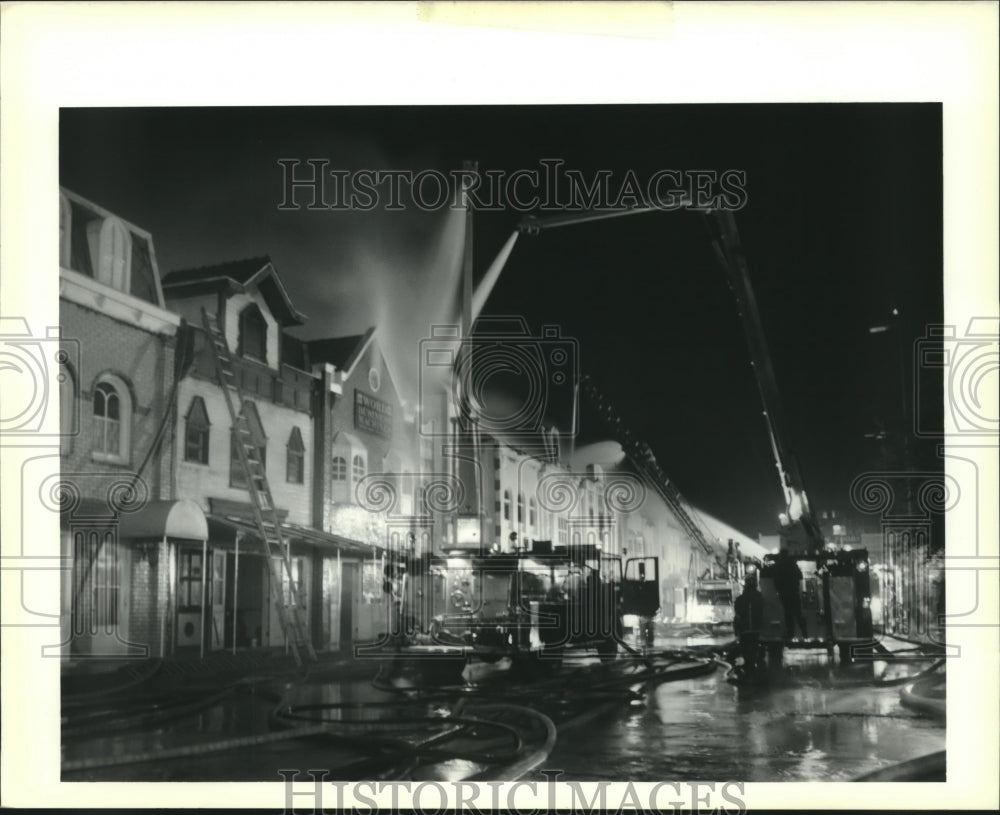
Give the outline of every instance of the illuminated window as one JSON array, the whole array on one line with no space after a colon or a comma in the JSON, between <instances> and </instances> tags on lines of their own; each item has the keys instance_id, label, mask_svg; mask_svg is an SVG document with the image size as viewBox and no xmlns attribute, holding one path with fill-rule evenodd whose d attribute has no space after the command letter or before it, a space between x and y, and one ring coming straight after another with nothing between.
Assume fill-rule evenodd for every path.
<instances>
[{"instance_id":1,"label":"illuminated window","mask_svg":"<svg viewBox=\"0 0 1000 815\"><path fill-rule=\"evenodd\" d=\"M119 548L114 533L93 531L86 534L79 531L74 537L74 601L72 611L74 633L83 634L112 633L119 622L121 575Z\"/></svg>"},{"instance_id":2,"label":"illuminated window","mask_svg":"<svg viewBox=\"0 0 1000 815\"><path fill-rule=\"evenodd\" d=\"M294 426L287 445L286 472L286 482L300 484L304 483L304 468L305 448L299 428Z\"/></svg>"},{"instance_id":3,"label":"illuminated window","mask_svg":"<svg viewBox=\"0 0 1000 815\"><path fill-rule=\"evenodd\" d=\"M511 517L511 492L505 489L503 497L503 517L505 521L510 521Z\"/></svg>"},{"instance_id":4,"label":"illuminated window","mask_svg":"<svg viewBox=\"0 0 1000 815\"><path fill-rule=\"evenodd\" d=\"M202 559L201 552L196 550L182 550L179 554L178 592L177 603L179 609L191 609L200 608L202 600Z\"/></svg>"},{"instance_id":5,"label":"illuminated window","mask_svg":"<svg viewBox=\"0 0 1000 815\"><path fill-rule=\"evenodd\" d=\"M517 500L517 522L519 525L523 523L524 515L524 494L519 492Z\"/></svg>"},{"instance_id":6,"label":"illuminated window","mask_svg":"<svg viewBox=\"0 0 1000 815\"><path fill-rule=\"evenodd\" d=\"M364 458L360 455L354 455L352 462L352 476L355 481L359 481L365 476L366 470L366 464Z\"/></svg>"},{"instance_id":7,"label":"illuminated window","mask_svg":"<svg viewBox=\"0 0 1000 815\"><path fill-rule=\"evenodd\" d=\"M537 507L536 502L534 498L529 500L529 525L532 529L536 526L537 518Z\"/></svg>"},{"instance_id":8,"label":"illuminated window","mask_svg":"<svg viewBox=\"0 0 1000 815\"><path fill-rule=\"evenodd\" d=\"M347 463L345 458L340 456L335 456L332 461L332 467L331 472L333 481L347 481Z\"/></svg>"},{"instance_id":9,"label":"illuminated window","mask_svg":"<svg viewBox=\"0 0 1000 815\"><path fill-rule=\"evenodd\" d=\"M209 461L209 433L210 425L203 399L199 397L194 397L186 417L185 436L185 461L208 465Z\"/></svg>"}]
</instances>

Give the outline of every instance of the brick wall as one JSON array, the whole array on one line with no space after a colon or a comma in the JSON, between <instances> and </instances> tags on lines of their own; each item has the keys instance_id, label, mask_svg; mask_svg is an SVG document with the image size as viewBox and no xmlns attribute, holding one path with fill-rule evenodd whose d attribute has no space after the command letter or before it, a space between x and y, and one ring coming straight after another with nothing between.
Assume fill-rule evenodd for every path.
<instances>
[{"instance_id":1,"label":"brick wall","mask_svg":"<svg viewBox=\"0 0 1000 815\"><path fill-rule=\"evenodd\" d=\"M152 444L164 413L173 375L175 338L152 333L62 299L60 305L60 322L64 338L78 341L80 345L80 370L74 371L80 419L78 435L73 438L62 458L62 470L66 473L106 474L136 472ZM96 380L103 373L113 373L130 387L132 405L130 449L124 464L101 461L93 457L94 442L93 399ZM150 460L141 474L148 486L150 500L170 498L170 475L172 440L168 427L159 453ZM99 480L79 479L79 486L84 497L105 498Z\"/></svg>"}]
</instances>

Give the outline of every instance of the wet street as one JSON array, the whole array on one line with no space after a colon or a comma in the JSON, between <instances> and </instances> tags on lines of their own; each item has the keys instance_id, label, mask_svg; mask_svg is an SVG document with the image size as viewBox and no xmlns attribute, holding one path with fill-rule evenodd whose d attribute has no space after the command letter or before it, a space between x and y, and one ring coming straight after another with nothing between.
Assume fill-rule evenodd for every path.
<instances>
[{"instance_id":1,"label":"wet street","mask_svg":"<svg viewBox=\"0 0 1000 815\"><path fill-rule=\"evenodd\" d=\"M585 702L586 715L570 707L576 688L592 685L609 670L593 658L572 660L556 675L518 689L513 701L543 711L556 722L558 733L550 753L524 777L543 779L540 770L562 770L562 780L842 781L945 748L945 722L902 706L899 684L875 687L874 679L911 675L928 666L927 662L869 662L842 667L821 652L787 653L784 664L765 683L741 686L728 681L728 667L701 657L699 676L620 684L611 701ZM278 769L330 768L331 778L356 779L372 777L377 768L367 763L373 734L389 743L447 737L448 716L473 716L476 703L453 691L409 695L366 678L343 680L320 676L304 680L249 676L214 691L136 696L130 709L113 711L93 705L69 717L72 724L64 733L63 780L232 781L279 780ZM525 719L471 731L481 741L451 743L453 756L425 764L408 777L441 778L490 777L491 762L468 759L498 753L497 747L475 753L483 738L493 738L517 725L526 744L541 737ZM506 702L510 679L503 664L482 669L476 678L495 701ZM714 640L658 640L657 649L709 648ZM623 658L615 670L638 670L641 663ZM560 719L557 713L564 702L567 713Z\"/></svg>"},{"instance_id":2,"label":"wet street","mask_svg":"<svg viewBox=\"0 0 1000 815\"><path fill-rule=\"evenodd\" d=\"M739 687L728 683L722 669L708 677L663 684L651 690L643 703L634 704L622 715L592 728L585 740L565 739L558 742L545 767L565 771L564 780L615 780L652 781L666 779L721 781L735 779L750 781L847 781L872 770L945 749L944 723L920 715L902 707L897 687L872 687L873 666L845 671L826 665L826 658L794 655L786 661L782 681L763 686Z\"/></svg>"}]
</instances>

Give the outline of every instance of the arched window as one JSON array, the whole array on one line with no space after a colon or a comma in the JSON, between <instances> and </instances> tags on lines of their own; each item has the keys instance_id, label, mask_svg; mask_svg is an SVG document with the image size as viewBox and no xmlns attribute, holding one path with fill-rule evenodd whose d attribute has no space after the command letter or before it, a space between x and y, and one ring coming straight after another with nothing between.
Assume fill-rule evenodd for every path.
<instances>
[{"instance_id":1,"label":"arched window","mask_svg":"<svg viewBox=\"0 0 1000 815\"><path fill-rule=\"evenodd\" d=\"M256 304L252 304L243 309L239 316L239 352L243 355L264 362L267 358L267 322Z\"/></svg>"},{"instance_id":2,"label":"arched window","mask_svg":"<svg viewBox=\"0 0 1000 815\"><path fill-rule=\"evenodd\" d=\"M185 461L208 465L209 461L209 435L210 425L205 405L202 397L194 397L189 408L186 418L185 435Z\"/></svg>"},{"instance_id":3,"label":"arched window","mask_svg":"<svg viewBox=\"0 0 1000 815\"><path fill-rule=\"evenodd\" d=\"M535 499L532 497L529 501L529 525L533 530L536 525L537 521L537 507Z\"/></svg>"},{"instance_id":4,"label":"arched window","mask_svg":"<svg viewBox=\"0 0 1000 815\"><path fill-rule=\"evenodd\" d=\"M592 531L588 533L587 543L592 545L596 543L596 534Z\"/></svg>"},{"instance_id":5,"label":"arched window","mask_svg":"<svg viewBox=\"0 0 1000 815\"><path fill-rule=\"evenodd\" d=\"M131 401L128 389L120 379L109 374L100 378L95 386L93 398L94 438L93 454L95 458L120 462L127 462L130 452L129 446L131 415Z\"/></svg>"},{"instance_id":6,"label":"arched window","mask_svg":"<svg viewBox=\"0 0 1000 815\"><path fill-rule=\"evenodd\" d=\"M511 493L509 490L505 490L503 496L503 517L505 521L510 521L511 517Z\"/></svg>"},{"instance_id":7,"label":"arched window","mask_svg":"<svg viewBox=\"0 0 1000 815\"><path fill-rule=\"evenodd\" d=\"M347 481L347 463L345 458L341 456L335 456L332 460L331 476L333 481Z\"/></svg>"},{"instance_id":8,"label":"arched window","mask_svg":"<svg viewBox=\"0 0 1000 815\"><path fill-rule=\"evenodd\" d=\"M423 531L420 536L421 548L420 552L428 552L430 545L430 536L429 532Z\"/></svg>"},{"instance_id":9,"label":"arched window","mask_svg":"<svg viewBox=\"0 0 1000 815\"><path fill-rule=\"evenodd\" d=\"M96 221L87 229L92 233L95 228L99 229L97 245L97 264L96 277L98 281L121 291L129 292L131 251L131 239L127 229L119 219L109 216L102 221Z\"/></svg>"},{"instance_id":10,"label":"arched window","mask_svg":"<svg viewBox=\"0 0 1000 815\"><path fill-rule=\"evenodd\" d=\"M354 481L359 481L365 476L366 470L366 464L364 458L360 455L353 455L352 464L352 476Z\"/></svg>"},{"instance_id":11,"label":"arched window","mask_svg":"<svg viewBox=\"0 0 1000 815\"><path fill-rule=\"evenodd\" d=\"M581 537L579 531L574 531L572 535L572 545L579 545L581 542Z\"/></svg>"},{"instance_id":12,"label":"arched window","mask_svg":"<svg viewBox=\"0 0 1000 815\"><path fill-rule=\"evenodd\" d=\"M524 497L523 493L519 492L517 500L517 522L519 525L523 523L524 517Z\"/></svg>"},{"instance_id":13,"label":"arched window","mask_svg":"<svg viewBox=\"0 0 1000 815\"><path fill-rule=\"evenodd\" d=\"M266 469L266 451L267 439L256 408L252 402L246 401L244 405L244 414L246 418L246 424L250 431L250 439L255 447L256 456ZM245 472L240 459L238 444L242 444L245 436L233 430L231 438L230 486L244 489L248 486ZM253 456L254 450L246 450L248 456Z\"/></svg>"},{"instance_id":14,"label":"arched window","mask_svg":"<svg viewBox=\"0 0 1000 815\"><path fill-rule=\"evenodd\" d=\"M286 482L300 484L304 483L304 468L305 448L299 428L294 426L287 444L286 467Z\"/></svg>"}]
</instances>

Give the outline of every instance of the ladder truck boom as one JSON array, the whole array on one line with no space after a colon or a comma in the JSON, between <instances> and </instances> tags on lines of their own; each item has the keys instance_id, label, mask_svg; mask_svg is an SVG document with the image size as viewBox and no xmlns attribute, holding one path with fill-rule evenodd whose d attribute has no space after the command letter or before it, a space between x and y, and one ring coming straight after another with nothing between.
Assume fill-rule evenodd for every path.
<instances>
[{"instance_id":1,"label":"ladder truck boom","mask_svg":"<svg viewBox=\"0 0 1000 815\"><path fill-rule=\"evenodd\" d=\"M786 505L781 521L785 528L801 527L811 548L818 550L823 548L824 538L810 509L796 455L788 437L774 372L736 223L731 212L717 209L699 209L707 222L716 259L723 268L737 304L746 337L776 466ZM657 211L663 212L666 208L644 203L628 209L611 211L593 210L547 217L527 216L517 226L523 234L536 235L543 230L616 217ZM690 199L684 198L675 208L691 208Z\"/></svg>"},{"instance_id":2,"label":"ladder truck boom","mask_svg":"<svg viewBox=\"0 0 1000 815\"><path fill-rule=\"evenodd\" d=\"M637 441L627 430L623 430L621 422L612 406L607 402L590 377L585 375L581 380L583 388L616 436L625 451L632 459L639 472L663 500L673 515L706 555L714 557L715 551L705 534L685 508L681 494L671 482L656 460L647 443Z\"/></svg>"}]
</instances>

